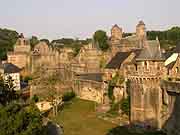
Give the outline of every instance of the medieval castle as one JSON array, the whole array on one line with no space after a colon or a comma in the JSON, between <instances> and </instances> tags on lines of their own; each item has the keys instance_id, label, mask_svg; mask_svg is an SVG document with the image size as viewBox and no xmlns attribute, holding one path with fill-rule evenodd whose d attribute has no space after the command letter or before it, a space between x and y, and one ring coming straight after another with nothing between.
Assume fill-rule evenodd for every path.
<instances>
[{"instance_id":1,"label":"medieval castle","mask_svg":"<svg viewBox=\"0 0 180 135\"><path fill-rule=\"evenodd\" d=\"M83 99L95 101L100 104L108 104L108 84L117 74L123 77L123 81L120 83L116 83L113 90L114 97L117 102L130 95L130 122L136 124L140 123L155 128L162 128L172 115L173 119L177 119L172 114L174 110L176 100L178 96L180 84L179 80L180 78L180 49L178 45L172 55L166 55L166 53L162 51L158 38L155 40L147 40L146 27L143 21L140 21L136 27L136 33L130 36L123 37L123 30L118 25L114 25L111 30L111 36L109 40L111 50L107 52L103 52L96 48L95 45L91 44L82 47L79 53L76 57L72 58L70 54L73 53L71 49L64 48L59 51L51 49L46 43L42 42L35 46L34 50L30 51L29 41L21 35L17 41L13 52L8 52L8 63L12 63L21 68L24 68L31 72L34 72L40 68L57 68L63 64L68 71L74 74L68 79L72 81L72 87L79 97Z\"/></svg>"}]
</instances>

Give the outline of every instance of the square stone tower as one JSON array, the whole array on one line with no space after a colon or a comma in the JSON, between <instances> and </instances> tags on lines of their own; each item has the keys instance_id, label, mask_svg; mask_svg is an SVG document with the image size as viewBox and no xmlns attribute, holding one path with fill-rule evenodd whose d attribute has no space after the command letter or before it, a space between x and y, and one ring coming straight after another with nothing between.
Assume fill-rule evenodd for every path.
<instances>
[{"instance_id":1,"label":"square stone tower","mask_svg":"<svg viewBox=\"0 0 180 135\"><path fill-rule=\"evenodd\" d=\"M131 108L131 120L132 124L139 124L144 127L148 126L154 128L161 128L162 126L162 116L161 111L163 103L162 102L162 91L160 85L161 78L163 77L164 69L164 64L165 58L162 56L159 42L155 40L151 41L146 41L146 45L136 57L131 69L129 77L130 82L130 86Z\"/></svg>"},{"instance_id":2,"label":"square stone tower","mask_svg":"<svg viewBox=\"0 0 180 135\"><path fill-rule=\"evenodd\" d=\"M121 29L117 24L113 26L111 30L111 39L117 40L121 40L122 38L122 33L123 35L122 31L122 27Z\"/></svg>"},{"instance_id":3,"label":"square stone tower","mask_svg":"<svg viewBox=\"0 0 180 135\"><path fill-rule=\"evenodd\" d=\"M28 39L24 38L23 34L21 34L17 40L15 45L14 46L14 51L12 52L8 52L8 63L11 63L19 67L20 68L24 68L28 66L30 62L30 56L29 58L31 48L30 47L30 43Z\"/></svg>"},{"instance_id":4,"label":"square stone tower","mask_svg":"<svg viewBox=\"0 0 180 135\"><path fill-rule=\"evenodd\" d=\"M143 21L139 21L139 22L136 27L136 33L137 37L141 40L146 39L146 27L144 22Z\"/></svg>"}]
</instances>

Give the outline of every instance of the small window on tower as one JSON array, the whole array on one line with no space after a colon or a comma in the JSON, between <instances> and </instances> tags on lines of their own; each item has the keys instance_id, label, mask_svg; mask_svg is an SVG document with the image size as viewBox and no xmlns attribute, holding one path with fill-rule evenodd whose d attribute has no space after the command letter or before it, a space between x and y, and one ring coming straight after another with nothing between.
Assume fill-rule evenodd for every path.
<instances>
[{"instance_id":1,"label":"small window on tower","mask_svg":"<svg viewBox=\"0 0 180 135\"><path fill-rule=\"evenodd\" d=\"M180 72L179 71L179 68L177 66L176 68L176 73Z\"/></svg>"},{"instance_id":2,"label":"small window on tower","mask_svg":"<svg viewBox=\"0 0 180 135\"><path fill-rule=\"evenodd\" d=\"M148 65L146 61L145 62L144 64L146 69L148 69Z\"/></svg>"},{"instance_id":3,"label":"small window on tower","mask_svg":"<svg viewBox=\"0 0 180 135\"><path fill-rule=\"evenodd\" d=\"M137 72L138 69L137 64L135 64L135 69Z\"/></svg>"}]
</instances>

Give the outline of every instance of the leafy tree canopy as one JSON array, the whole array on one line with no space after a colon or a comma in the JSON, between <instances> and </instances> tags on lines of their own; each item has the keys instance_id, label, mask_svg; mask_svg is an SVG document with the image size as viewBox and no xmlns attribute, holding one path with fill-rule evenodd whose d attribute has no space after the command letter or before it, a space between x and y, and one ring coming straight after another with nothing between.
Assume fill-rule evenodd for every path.
<instances>
[{"instance_id":1,"label":"leafy tree canopy","mask_svg":"<svg viewBox=\"0 0 180 135\"><path fill-rule=\"evenodd\" d=\"M76 46L80 46L85 45L91 42L91 39L81 40L77 38L78 39L66 38L60 38L62 39L53 40L51 43L51 45L55 45L59 47L65 47L76 48Z\"/></svg>"},{"instance_id":2,"label":"leafy tree canopy","mask_svg":"<svg viewBox=\"0 0 180 135\"><path fill-rule=\"evenodd\" d=\"M177 45L180 40L180 27L172 27L171 29L163 31L148 31L147 34L148 39L153 40L157 39L155 38L157 37L159 38L161 45L164 49L168 49L173 47L173 46Z\"/></svg>"},{"instance_id":3,"label":"leafy tree canopy","mask_svg":"<svg viewBox=\"0 0 180 135\"><path fill-rule=\"evenodd\" d=\"M0 106L0 134L3 135L46 135L47 132L46 131L44 127L43 128L42 118L39 111L36 107L35 105L23 106L22 104L18 104L18 103L13 102L5 106Z\"/></svg>"},{"instance_id":4,"label":"leafy tree canopy","mask_svg":"<svg viewBox=\"0 0 180 135\"><path fill-rule=\"evenodd\" d=\"M32 49L33 49L35 45L39 43L39 41L37 37L36 36L32 36L30 39L31 50Z\"/></svg>"},{"instance_id":5,"label":"leafy tree canopy","mask_svg":"<svg viewBox=\"0 0 180 135\"><path fill-rule=\"evenodd\" d=\"M7 53L8 51L12 51L13 49L13 47L17 39L19 34L15 31L13 30L5 29L1 29L0 27L0 59L7 59Z\"/></svg>"},{"instance_id":6,"label":"leafy tree canopy","mask_svg":"<svg viewBox=\"0 0 180 135\"><path fill-rule=\"evenodd\" d=\"M105 31L99 30L95 32L93 38L96 44L98 44L98 46L102 51L106 51L109 47L108 40L108 38Z\"/></svg>"},{"instance_id":7,"label":"leafy tree canopy","mask_svg":"<svg viewBox=\"0 0 180 135\"><path fill-rule=\"evenodd\" d=\"M0 80L0 135L46 135L47 132L46 131L43 126L42 120L42 116L41 116L39 111L34 104L29 104L31 105L26 104L26 105L21 103L23 102L18 101L19 97L17 93L14 89L13 84L13 80L9 77L5 82L1 77Z\"/></svg>"},{"instance_id":8,"label":"leafy tree canopy","mask_svg":"<svg viewBox=\"0 0 180 135\"><path fill-rule=\"evenodd\" d=\"M0 76L0 98L1 96L0 100L0 104L5 105L11 102L11 101L19 99L19 94L14 90L13 81L11 77L9 76L7 80L3 80L2 76L1 78Z\"/></svg>"}]
</instances>

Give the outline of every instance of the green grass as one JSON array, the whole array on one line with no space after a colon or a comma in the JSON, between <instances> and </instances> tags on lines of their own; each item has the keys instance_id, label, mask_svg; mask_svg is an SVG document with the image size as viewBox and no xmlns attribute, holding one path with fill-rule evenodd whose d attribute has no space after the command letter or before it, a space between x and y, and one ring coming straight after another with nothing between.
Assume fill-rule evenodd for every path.
<instances>
[{"instance_id":1,"label":"green grass","mask_svg":"<svg viewBox=\"0 0 180 135\"><path fill-rule=\"evenodd\" d=\"M95 106L94 102L87 101L78 99L73 99L72 103L67 105L67 103L64 108L58 115L54 120L58 123L63 126L65 134L63 135L103 135L107 134L109 130L117 126L113 124L102 120L97 118L96 115L96 113L94 111L94 106Z\"/></svg>"},{"instance_id":2,"label":"green grass","mask_svg":"<svg viewBox=\"0 0 180 135\"><path fill-rule=\"evenodd\" d=\"M54 119L55 122L63 126L64 130L64 135L164 135L163 133L159 132L150 132L136 133L136 131L132 129L130 129L116 125L98 118L96 112L94 111L95 109L95 103L93 102L83 100L75 98L70 102L65 104L64 108Z\"/></svg>"}]
</instances>

